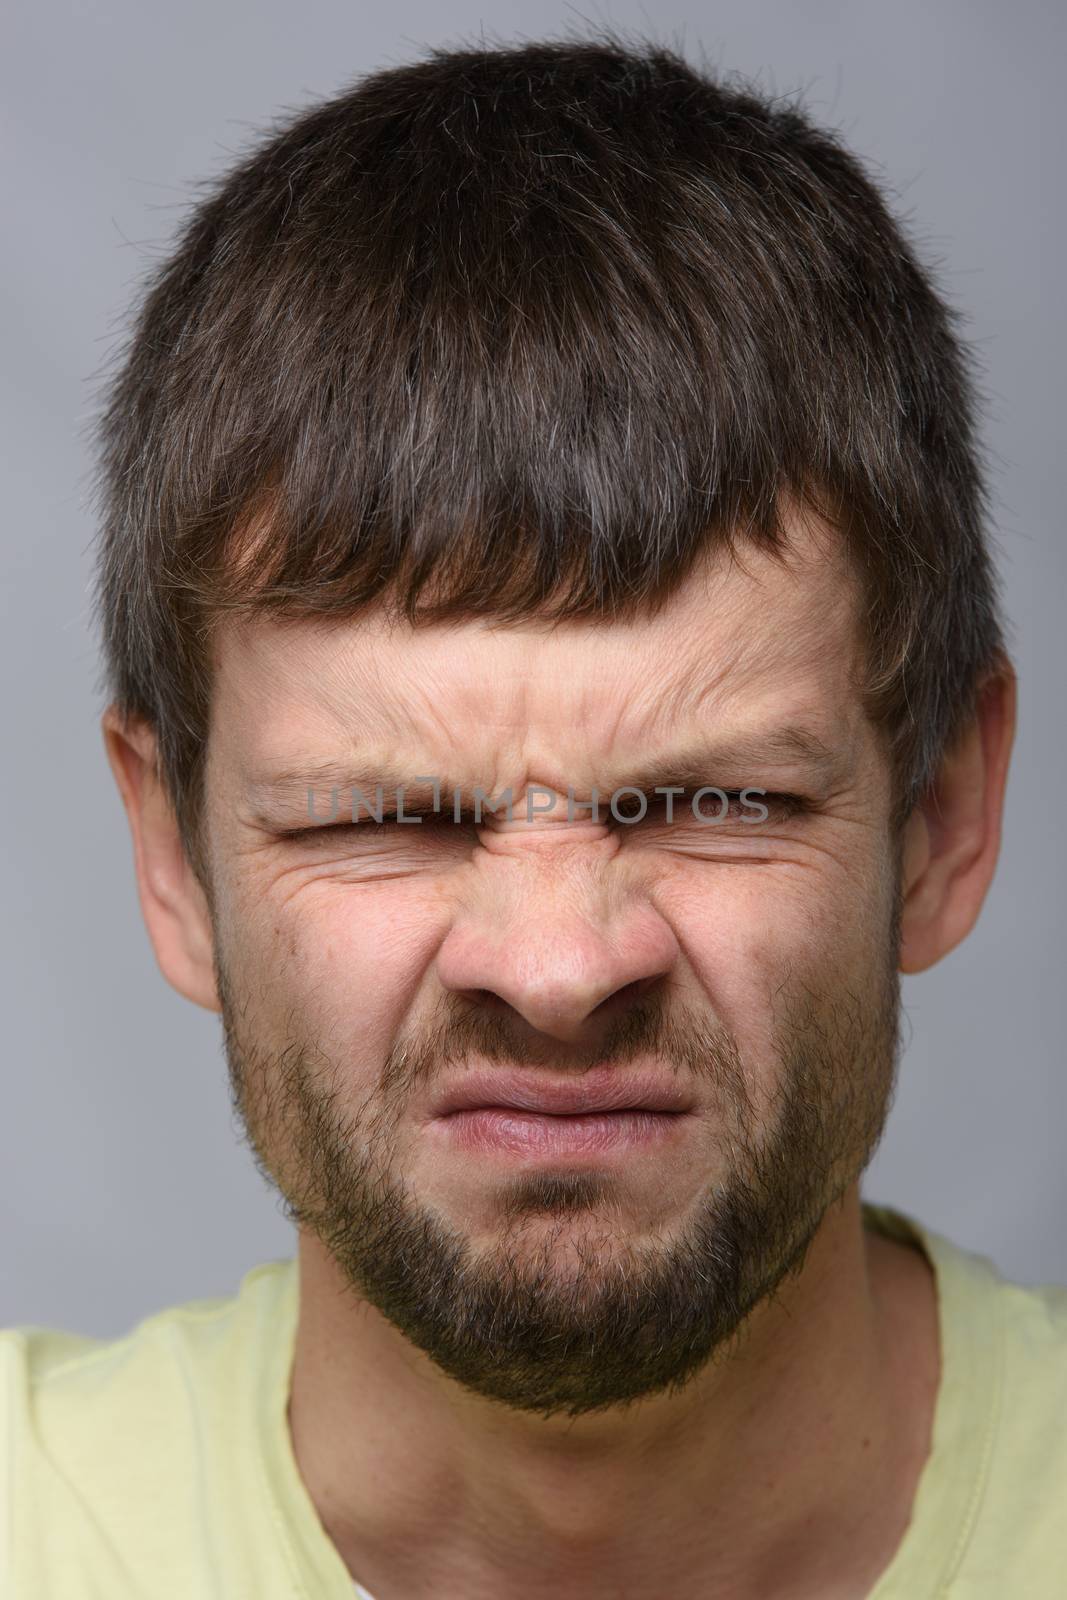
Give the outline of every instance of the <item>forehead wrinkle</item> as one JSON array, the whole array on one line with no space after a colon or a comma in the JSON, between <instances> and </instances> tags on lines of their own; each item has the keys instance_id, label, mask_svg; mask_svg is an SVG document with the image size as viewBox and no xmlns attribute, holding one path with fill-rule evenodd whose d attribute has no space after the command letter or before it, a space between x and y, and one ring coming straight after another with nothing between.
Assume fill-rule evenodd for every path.
<instances>
[{"instance_id":1,"label":"forehead wrinkle","mask_svg":"<svg viewBox=\"0 0 1067 1600\"><path fill-rule=\"evenodd\" d=\"M801 721L817 712L817 704L825 700L836 716L846 710L849 717L859 705L859 696L854 691L853 674L862 645L855 626L838 629L839 620L850 621L852 612L845 595L836 595L818 606L809 603L802 612L792 608L765 633L744 631L735 637L735 649L712 678L701 677L699 662L694 665L692 698L683 703L686 713L703 716L713 709L716 716L749 716L767 700L777 706L781 719Z\"/></svg>"},{"instance_id":2,"label":"forehead wrinkle","mask_svg":"<svg viewBox=\"0 0 1067 1600\"><path fill-rule=\"evenodd\" d=\"M748 781L741 769L750 764L761 777L774 770L805 771L821 786L834 786L849 774L856 754L850 741L827 744L817 732L800 724L755 725L722 730L718 736L686 731L658 747L652 758L644 750L632 765L616 758L607 763L588 751L569 767L554 769L552 762L524 762L521 768L479 786L493 802L511 792L517 802L528 784L544 785L562 796L570 785L581 792L595 785L602 796L621 786L650 791L661 785L682 785L687 791L715 781ZM303 802L307 789L337 788L346 799L354 786L372 803L379 784L387 797L403 786L408 807L429 806L433 799L430 783L414 783L415 776L440 782L440 804L447 811L456 787L472 802L478 778L461 764L446 765L437 770L425 759L400 768L391 757L365 748L356 759L316 756L301 766L282 763L252 771L245 787L245 799L256 813L268 817L272 802L287 808Z\"/></svg>"},{"instance_id":3,"label":"forehead wrinkle","mask_svg":"<svg viewBox=\"0 0 1067 1600\"><path fill-rule=\"evenodd\" d=\"M554 763L577 727L602 751L650 742L698 715L750 712L766 696L781 695L774 678L790 677L790 711L811 710L796 697L796 668L811 668L811 688L825 687L846 652L826 649L827 622L852 594L836 562L823 552L818 562L798 560L789 572L755 552L744 570L719 569L713 580L678 596L681 610L634 624L563 623L546 634L468 625L383 632L377 618L317 632L314 622L298 630L294 656L272 627L252 639L257 656L268 650L269 682L298 689L313 705L301 704L292 721L303 725L318 711L354 742L410 737L414 720L440 736L442 759L461 739L466 756L475 742L494 768L517 771L528 754L530 767ZM513 653L501 656L494 642L517 631L521 635ZM541 730L529 725L540 709L540 679L549 749ZM577 672L568 672L568 641L576 645ZM261 693L254 708L262 722Z\"/></svg>"},{"instance_id":4,"label":"forehead wrinkle","mask_svg":"<svg viewBox=\"0 0 1067 1600\"><path fill-rule=\"evenodd\" d=\"M853 578L837 559L824 556L817 568L799 566L755 576L730 568L715 582L707 581L668 643L674 656L679 636L687 642L676 673L663 675L637 694L635 703L651 710L654 725L706 714L710 701L718 712L725 707L742 713L757 694L779 695L783 681L794 691L797 672L809 674L812 688L851 666L859 643ZM782 583L775 585L772 606L764 578L782 570ZM835 634L842 648L832 648Z\"/></svg>"},{"instance_id":5,"label":"forehead wrinkle","mask_svg":"<svg viewBox=\"0 0 1067 1600\"><path fill-rule=\"evenodd\" d=\"M353 706L353 682L357 692L361 717L366 721L373 718L374 696L365 692L373 677L373 659L369 653L361 660L352 649L339 652L331 648L329 635L313 620L304 620L297 626L266 617L245 619L219 637L217 671L223 694L233 697L238 712L250 712L237 718L237 736L252 735L266 723L273 734L280 724L293 726L303 738L311 727L321 726L325 733L349 733Z\"/></svg>"}]
</instances>

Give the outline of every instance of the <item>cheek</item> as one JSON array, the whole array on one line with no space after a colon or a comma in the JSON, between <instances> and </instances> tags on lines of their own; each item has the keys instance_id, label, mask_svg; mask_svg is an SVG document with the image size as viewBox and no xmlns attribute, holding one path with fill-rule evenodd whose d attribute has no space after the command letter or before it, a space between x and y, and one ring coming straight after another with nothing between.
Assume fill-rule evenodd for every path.
<instances>
[{"instance_id":1,"label":"cheek","mask_svg":"<svg viewBox=\"0 0 1067 1600\"><path fill-rule=\"evenodd\" d=\"M787 868L746 866L705 872L672 887L670 898L660 899L713 1014L735 1037L743 1059L753 1065L763 1063L760 1076L774 1073L776 1029L804 990L819 998L860 980L880 953L883 906L876 878L864 885L851 875Z\"/></svg>"},{"instance_id":2,"label":"cheek","mask_svg":"<svg viewBox=\"0 0 1067 1600\"><path fill-rule=\"evenodd\" d=\"M424 884L398 880L360 887L327 881L308 885L299 893L275 897L259 888L243 904L234 901L237 948L241 949L242 992L267 1008L277 1038L298 1034L317 1043L329 1054L348 1054L353 1046L383 1058L403 1024L446 928L439 908Z\"/></svg>"}]
</instances>

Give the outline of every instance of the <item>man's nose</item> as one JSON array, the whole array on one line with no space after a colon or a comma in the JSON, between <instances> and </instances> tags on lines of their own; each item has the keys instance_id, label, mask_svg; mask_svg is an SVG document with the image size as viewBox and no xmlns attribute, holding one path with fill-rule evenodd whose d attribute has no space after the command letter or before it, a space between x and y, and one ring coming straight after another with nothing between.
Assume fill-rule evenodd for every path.
<instances>
[{"instance_id":1,"label":"man's nose","mask_svg":"<svg viewBox=\"0 0 1067 1600\"><path fill-rule=\"evenodd\" d=\"M597 1035L638 997L668 973L679 955L679 944L665 919L645 900L619 912L608 925L572 906L564 913L557 904L540 915L531 903L506 927L466 921L454 925L438 952L437 975L446 988L482 1005L491 996L522 1017L536 1032L569 1043L595 1045Z\"/></svg>"}]
</instances>

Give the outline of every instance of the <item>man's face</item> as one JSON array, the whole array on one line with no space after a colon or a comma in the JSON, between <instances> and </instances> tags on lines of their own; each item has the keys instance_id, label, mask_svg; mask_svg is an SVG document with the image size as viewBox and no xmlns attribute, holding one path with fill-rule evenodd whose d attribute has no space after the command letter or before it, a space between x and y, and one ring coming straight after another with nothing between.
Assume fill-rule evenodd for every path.
<instances>
[{"instance_id":1,"label":"man's face","mask_svg":"<svg viewBox=\"0 0 1067 1600\"><path fill-rule=\"evenodd\" d=\"M217 979L235 1098L259 1163L340 1276L469 1389L524 1410L578 1414L683 1383L727 1343L749 1311L797 1267L828 1206L858 1177L883 1126L896 1062L898 862L890 841L888 763L861 706L857 590L836 544L797 519L786 565L753 551L707 560L654 619L633 622L409 627L379 611L356 622L227 625L219 631L206 795ZM380 774L388 813L398 779L439 778L443 812L420 824L351 822L351 785L360 774L370 801ZM729 791L762 788L767 820L696 821L690 799L699 781ZM470 811L476 784L493 800L511 788L514 814L452 822L454 788ZM629 781L649 798L648 815L629 826L612 819L606 800ZM527 819L529 785L556 791L556 809ZM331 784L341 791L334 825L311 826L307 789L328 818ZM686 783L669 823L655 784ZM600 822L577 805L600 789Z\"/></svg>"}]
</instances>

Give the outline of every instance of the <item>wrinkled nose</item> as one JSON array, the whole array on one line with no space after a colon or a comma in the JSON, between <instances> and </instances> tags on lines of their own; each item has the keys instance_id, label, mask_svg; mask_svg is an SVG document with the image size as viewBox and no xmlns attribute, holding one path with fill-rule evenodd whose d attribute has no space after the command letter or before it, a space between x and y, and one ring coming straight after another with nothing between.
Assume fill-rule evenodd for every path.
<instances>
[{"instance_id":1,"label":"wrinkled nose","mask_svg":"<svg viewBox=\"0 0 1067 1600\"><path fill-rule=\"evenodd\" d=\"M481 1005L506 1006L540 1034L568 1043L592 1045L609 1023L670 971L680 951L670 927L653 907L647 904L636 905L606 928L573 909L564 917L557 907L541 921L528 906L524 917L504 930L480 927L471 921L454 927L440 948L436 969L443 987Z\"/></svg>"}]
</instances>

